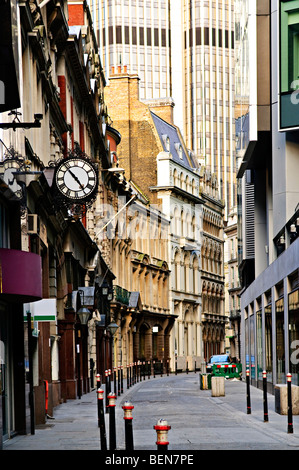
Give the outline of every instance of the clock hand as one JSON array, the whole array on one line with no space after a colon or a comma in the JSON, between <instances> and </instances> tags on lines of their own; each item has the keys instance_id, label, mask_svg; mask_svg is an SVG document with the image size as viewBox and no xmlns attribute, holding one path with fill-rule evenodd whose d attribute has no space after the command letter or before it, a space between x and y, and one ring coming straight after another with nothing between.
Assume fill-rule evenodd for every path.
<instances>
[{"instance_id":1,"label":"clock hand","mask_svg":"<svg viewBox=\"0 0 299 470\"><path fill-rule=\"evenodd\" d=\"M77 176L69 169L69 172L74 179L79 185L82 190L84 189L84 187L81 183Z\"/></svg>"}]
</instances>

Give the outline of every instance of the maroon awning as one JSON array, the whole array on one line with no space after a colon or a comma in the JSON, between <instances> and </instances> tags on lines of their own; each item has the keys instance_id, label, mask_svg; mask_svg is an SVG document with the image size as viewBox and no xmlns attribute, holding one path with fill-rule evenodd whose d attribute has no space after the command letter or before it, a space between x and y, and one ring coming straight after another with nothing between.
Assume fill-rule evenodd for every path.
<instances>
[{"instance_id":1,"label":"maroon awning","mask_svg":"<svg viewBox=\"0 0 299 470\"><path fill-rule=\"evenodd\" d=\"M12 302L17 302L24 303L37 301L42 299L42 267L41 258L39 255L29 252L7 249L0 249L0 299Z\"/></svg>"}]
</instances>

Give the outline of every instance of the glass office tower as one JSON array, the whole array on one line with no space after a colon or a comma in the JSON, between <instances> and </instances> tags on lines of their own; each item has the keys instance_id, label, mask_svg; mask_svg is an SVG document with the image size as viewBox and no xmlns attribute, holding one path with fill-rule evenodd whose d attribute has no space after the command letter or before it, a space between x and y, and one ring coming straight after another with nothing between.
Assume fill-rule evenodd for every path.
<instances>
[{"instance_id":1,"label":"glass office tower","mask_svg":"<svg viewBox=\"0 0 299 470\"><path fill-rule=\"evenodd\" d=\"M234 92L234 0L216 0L207 2L203 0L109 0L89 0L99 47L100 54L107 80L113 68L121 64L127 66L128 73L137 73L140 78L140 100L147 100L172 97L174 101L174 123L181 129L188 148L218 177L220 196L225 202L226 220L231 211L236 205L236 178Z\"/></svg>"}]
</instances>

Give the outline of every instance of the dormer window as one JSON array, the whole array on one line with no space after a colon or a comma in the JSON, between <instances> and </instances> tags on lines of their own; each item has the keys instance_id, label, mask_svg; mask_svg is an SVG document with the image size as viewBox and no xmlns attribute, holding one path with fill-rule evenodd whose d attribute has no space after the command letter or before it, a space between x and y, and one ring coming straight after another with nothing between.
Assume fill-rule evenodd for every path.
<instances>
[{"instance_id":1,"label":"dormer window","mask_svg":"<svg viewBox=\"0 0 299 470\"><path fill-rule=\"evenodd\" d=\"M179 143L175 143L175 148L180 159L183 159L183 152L182 145Z\"/></svg>"},{"instance_id":2,"label":"dormer window","mask_svg":"<svg viewBox=\"0 0 299 470\"><path fill-rule=\"evenodd\" d=\"M165 147L166 151L169 152L170 152L170 140L168 135L164 134L163 133L162 137Z\"/></svg>"}]
</instances>

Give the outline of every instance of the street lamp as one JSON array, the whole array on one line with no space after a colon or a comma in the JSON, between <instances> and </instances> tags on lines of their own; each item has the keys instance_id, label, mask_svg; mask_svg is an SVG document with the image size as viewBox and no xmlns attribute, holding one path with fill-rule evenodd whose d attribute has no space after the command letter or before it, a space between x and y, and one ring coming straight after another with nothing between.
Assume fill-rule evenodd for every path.
<instances>
[{"instance_id":1,"label":"street lamp","mask_svg":"<svg viewBox=\"0 0 299 470\"><path fill-rule=\"evenodd\" d=\"M111 323L107 326L107 328L110 332L113 337L119 327L115 322L113 322Z\"/></svg>"},{"instance_id":2,"label":"street lamp","mask_svg":"<svg viewBox=\"0 0 299 470\"><path fill-rule=\"evenodd\" d=\"M78 311L77 313L79 317L80 321L82 325L86 325L88 321L90 314L90 312L88 308L86 307L81 307Z\"/></svg>"},{"instance_id":3,"label":"street lamp","mask_svg":"<svg viewBox=\"0 0 299 470\"><path fill-rule=\"evenodd\" d=\"M84 291L80 290L78 292L80 296L80 302L82 298L82 304L78 311L77 310L77 314L80 320L81 325L87 325L90 315L90 310L85 306L84 305ZM77 346L78 362L78 394L79 400L81 397L81 356L79 338L81 335L80 330L78 330L78 342Z\"/></svg>"},{"instance_id":4,"label":"street lamp","mask_svg":"<svg viewBox=\"0 0 299 470\"><path fill-rule=\"evenodd\" d=\"M109 288L108 283L105 281L104 280L101 286L101 293L103 297L107 297L108 296Z\"/></svg>"},{"instance_id":5,"label":"street lamp","mask_svg":"<svg viewBox=\"0 0 299 470\"><path fill-rule=\"evenodd\" d=\"M83 290L79 290L78 292L80 297L80 304L81 306L77 312L77 314L79 317L81 324L86 325L88 321L90 314L90 310L85 306L84 305L84 292Z\"/></svg>"},{"instance_id":6,"label":"street lamp","mask_svg":"<svg viewBox=\"0 0 299 470\"><path fill-rule=\"evenodd\" d=\"M105 279L100 287L102 297L110 301L113 299L113 291L109 286L106 280Z\"/></svg>"}]
</instances>

